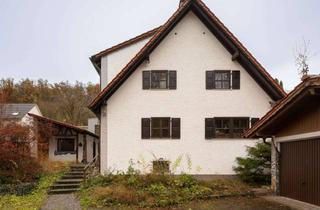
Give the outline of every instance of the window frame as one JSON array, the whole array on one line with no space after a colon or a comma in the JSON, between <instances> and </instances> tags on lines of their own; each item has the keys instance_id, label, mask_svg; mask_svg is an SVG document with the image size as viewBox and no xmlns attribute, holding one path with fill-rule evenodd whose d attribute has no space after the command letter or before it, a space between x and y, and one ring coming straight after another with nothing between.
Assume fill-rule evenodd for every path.
<instances>
[{"instance_id":1,"label":"window frame","mask_svg":"<svg viewBox=\"0 0 320 210\"><path fill-rule=\"evenodd\" d=\"M169 71L167 70L151 70L150 73L150 89L159 90L164 90L169 89ZM164 81L162 80L157 81L157 82L159 86L160 87L156 87L152 85L154 84L153 77L154 79L153 74L161 74L164 73L166 74L166 81L165 79L166 84L165 88L161 88L161 81Z\"/></svg>"},{"instance_id":2,"label":"window frame","mask_svg":"<svg viewBox=\"0 0 320 210\"><path fill-rule=\"evenodd\" d=\"M150 138L153 139L170 139L171 137L171 118L169 117L151 117L150 128ZM154 128L153 124L155 120L160 120L159 123L159 127ZM163 127L163 120L168 120L168 127ZM159 136L155 136L154 134L154 130L159 130ZM168 136L164 136L163 134L163 130L168 130Z\"/></svg>"},{"instance_id":3,"label":"window frame","mask_svg":"<svg viewBox=\"0 0 320 210\"><path fill-rule=\"evenodd\" d=\"M250 125L250 118L248 117L215 117L213 118L205 118L208 119L213 119L213 125L212 134L210 138L206 137L206 139L225 139L242 138L244 133L246 129L249 129ZM222 126L217 126L219 121L227 121L228 128L222 128ZM244 120L244 122L245 123L241 122L246 125L244 126L235 127L235 122L236 120L240 120L238 121ZM218 134L219 130L227 130L227 132L220 132L222 133L222 134ZM240 132L234 132L238 130L243 130ZM207 132L206 129L207 129L205 126L205 132ZM221 125L226 124L222 122ZM225 135L223 135L223 133L225 133ZM240 122L239 125L241 124Z\"/></svg>"},{"instance_id":4,"label":"window frame","mask_svg":"<svg viewBox=\"0 0 320 210\"><path fill-rule=\"evenodd\" d=\"M214 89L221 90L227 90L232 89L232 83L231 85L232 79L231 80L232 75L232 71L230 70L215 70L213 76L214 74L213 79ZM222 74L226 74L226 72L228 76L227 80L224 80L222 77L223 77ZM221 78L220 80L217 80L216 74L217 76L217 74L221 74ZM221 87L219 88L217 87L216 82L220 82L221 83ZM227 88L223 88L224 86L224 82L228 82L228 86Z\"/></svg>"},{"instance_id":5,"label":"window frame","mask_svg":"<svg viewBox=\"0 0 320 210\"><path fill-rule=\"evenodd\" d=\"M71 153L71 154L76 152L76 139L73 137L58 137L57 140L57 153ZM61 145L63 141L73 141L73 150L62 150L62 145Z\"/></svg>"}]
</instances>

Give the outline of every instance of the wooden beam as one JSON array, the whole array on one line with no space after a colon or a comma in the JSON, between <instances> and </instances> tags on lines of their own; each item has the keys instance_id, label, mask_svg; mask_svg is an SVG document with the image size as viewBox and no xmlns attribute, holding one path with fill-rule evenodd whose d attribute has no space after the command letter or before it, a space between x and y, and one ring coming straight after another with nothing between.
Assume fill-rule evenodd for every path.
<instances>
[{"instance_id":1,"label":"wooden beam","mask_svg":"<svg viewBox=\"0 0 320 210\"><path fill-rule=\"evenodd\" d=\"M83 136L83 162L86 163L87 163L87 143L86 134L82 134Z\"/></svg>"},{"instance_id":2,"label":"wooden beam","mask_svg":"<svg viewBox=\"0 0 320 210\"><path fill-rule=\"evenodd\" d=\"M238 60L237 59L240 55L239 51L237 50L232 56L232 61Z\"/></svg>"}]
</instances>

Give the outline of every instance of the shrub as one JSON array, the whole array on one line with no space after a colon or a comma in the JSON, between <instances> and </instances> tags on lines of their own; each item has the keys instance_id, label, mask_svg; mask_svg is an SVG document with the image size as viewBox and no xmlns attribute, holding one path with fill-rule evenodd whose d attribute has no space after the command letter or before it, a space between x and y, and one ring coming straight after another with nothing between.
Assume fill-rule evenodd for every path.
<instances>
[{"instance_id":1,"label":"shrub","mask_svg":"<svg viewBox=\"0 0 320 210\"><path fill-rule=\"evenodd\" d=\"M32 182L36 180L39 176L42 170L40 165L35 158L31 157L29 143L27 138L30 134L28 129L18 125L12 125L0 129L0 184L8 184L24 182Z\"/></svg>"},{"instance_id":2,"label":"shrub","mask_svg":"<svg viewBox=\"0 0 320 210\"><path fill-rule=\"evenodd\" d=\"M271 147L269 144L263 143L258 143L253 147L249 147L247 148L247 152L248 154L246 158L238 157L236 161L238 165L237 167L234 167L234 170L237 174L240 179L245 182L255 184L270 184L271 178Z\"/></svg>"}]
</instances>

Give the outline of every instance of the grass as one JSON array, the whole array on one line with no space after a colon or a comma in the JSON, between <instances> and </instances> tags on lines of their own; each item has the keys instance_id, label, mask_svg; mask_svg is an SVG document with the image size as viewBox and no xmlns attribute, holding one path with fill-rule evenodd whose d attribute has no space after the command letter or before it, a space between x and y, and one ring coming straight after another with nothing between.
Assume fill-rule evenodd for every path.
<instances>
[{"instance_id":1,"label":"grass","mask_svg":"<svg viewBox=\"0 0 320 210\"><path fill-rule=\"evenodd\" d=\"M46 171L40 178L37 186L30 194L22 196L12 195L6 195L0 196L0 209L7 210L16 210L20 209L27 210L35 210L40 209L41 206L43 202L47 197L47 191L54 181L55 181L62 175L64 170L65 170L65 165L63 166L60 165L60 163L58 167L56 164L52 164L53 170L51 167L50 170L52 171Z\"/></svg>"},{"instance_id":2,"label":"grass","mask_svg":"<svg viewBox=\"0 0 320 210\"><path fill-rule=\"evenodd\" d=\"M110 174L105 176L100 176L89 180L83 185L79 194L81 205L85 208L91 208L115 207L119 206L131 208L163 208L180 206L191 201L199 201L208 200L216 197L225 196L251 195L248 186L237 180L224 180L198 181L191 176L184 174L180 176L163 175L147 174L149 175L124 174L112 175Z\"/></svg>"}]
</instances>

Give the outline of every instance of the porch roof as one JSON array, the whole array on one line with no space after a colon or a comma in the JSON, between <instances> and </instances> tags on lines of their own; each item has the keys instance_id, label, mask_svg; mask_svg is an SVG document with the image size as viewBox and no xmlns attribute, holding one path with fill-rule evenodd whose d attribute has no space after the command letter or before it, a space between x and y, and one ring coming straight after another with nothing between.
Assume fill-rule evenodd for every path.
<instances>
[{"instance_id":1,"label":"porch roof","mask_svg":"<svg viewBox=\"0 0 320 210\"><path fill-rule=\"evenodd\" d=\"M99 138L99 136L85 129L78 127L74 125L62 122L45 117L29 113L28 115L39 121L41 121L53 124L59 126L65 127L73 130L77 132L77 133L86 134L96 138Z\"/></svg>"}]
</instances>

